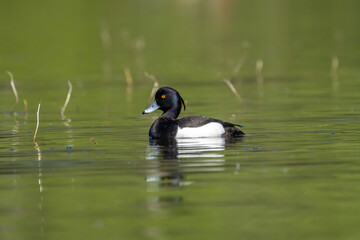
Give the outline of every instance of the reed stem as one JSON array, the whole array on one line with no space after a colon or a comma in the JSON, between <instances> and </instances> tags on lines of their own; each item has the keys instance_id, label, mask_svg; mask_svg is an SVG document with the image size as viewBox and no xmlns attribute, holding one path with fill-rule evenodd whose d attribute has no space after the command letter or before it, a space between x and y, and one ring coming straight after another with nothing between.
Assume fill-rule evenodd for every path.
<instances>
[{"instance_id":1,"label":"reed stem","mask_svg":"<svg viewBox=\"0 0 360 240\"><path fill-rule=\"evenodd\" d=\"M230 81L231 80L225 79L224 80L224 81L229 87L237 99L240 103L243 103L243 100L238 92L234 86Z\"/></svg>"},{"instance_id":2,"label":"reed stem","mask_svg":"<svg viewBox=\"0 0 360 240\"><path fill-rule=\"evenodd\" d=\"M263 79L262 75L263 61L260 59L259 58L256 62L256 79L258 84L262 84L264 79Z\"/></svg>"},{"instance_id":3,"label":"reed stem","mask_svg":"<svg viewBox=\"0 0 360 240\"><path fill-rule=\"evenodd\" d=\"M65 101L64 105L61 109L61 116L64 116L64 113L67 106L70 100L72 91L72 85L69 79L68 81L69 89L66 100Z\"/></svg>"},{"instance_id":4,"label":"reed stem","mask_svg":"<svg viewBox=\"0 0 360 240\"><path fill-rule=\"evenodd\" d=\"M19 101L19 99L17 91L14 80L12 73L9 71L7 71L7 73L10 77L10 81L13 92L15 96L16 102L12 110L12 112L15 112L16 107Z\"/></svg>"},{"instance_id":5,"label":"reed stem","mask_svg":"<svg viewBox=\"0 0 360 240\"><path fill-rule=\"evenodd\" d=\"M124 71L126 81L128 86L131 87L133 86L133 81L131 73L129 68L125 68Z\"/></svg>"},{"instance_id":6,"label":"reed stem","mask_svg":"<svg viewBox=\"0 0 360 240\"><path fill-rule=\"evenodd\" d=\"M39 115L40 107L41 103L39 103L37 111L37 122L35 131L33 140L34 142L35 144L36 142L36 138L39 126Z\"/></svg>"},{"instance_id":7,"label":"reed stem","mask_svg":"<svg viewBox=\"0 0 360 240\"><path fill-rule=\"evenodd\" d=\"M334 56L335 57L332 57L331 72L332 74L336 74L338 69L339 64L339 60L338 57Z\"/></svg>"}]
</instances>

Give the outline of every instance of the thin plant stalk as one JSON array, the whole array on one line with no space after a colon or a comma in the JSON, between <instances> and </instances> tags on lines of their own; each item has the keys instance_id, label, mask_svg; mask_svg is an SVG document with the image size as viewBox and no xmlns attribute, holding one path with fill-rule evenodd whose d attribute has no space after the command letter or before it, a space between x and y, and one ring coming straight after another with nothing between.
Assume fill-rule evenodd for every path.
<instances>
[{"instance_id":1,"label":"thin plant stalk","mask_svg":"<svg viewBox=\"0 0 360 240\"><path fill-rule=\"evenodd\" d=\"M155 81L152 89L150 94L148 102L151 103L152 99L153 99L156 92L159 87L159 83L156 81Z\"/></svg>"},{"instance_id":2,"label":"thin plant stalk","mask_svg":"<svg viewBox=\"0 0 360 240\"><path fill-rule=\"evenodd\" d=\"M64 116L64 113L67 106L70 100L72 91L72 85L69 79L68 81L69 89L66 100L65 101L64 105L61 109L61 116Z\"/></svg>"},{"instance_id":3,"label":"thin plant stalk","mask_svg":"<svg viewBox=\"0 0 360 240\"><path fill-rule=\"evenodd\" d=\"M126 100L127 102L131 102L132 101L133 85L133 80L130 69L129 68L125 68L124 71L125 79L127 84L126 89Z\"/></svg>"},{"instance_id":4,"label":"thin plant stalk","mask_svg":"<svg viewBox=\"0 0 360 240\"><path fill-rule=\"evenodd\" d=\"M260 59L259 58L256 62L256 73L257 75L261 75L263 66L263 61Z\"/></svg>"},{"instance_id":5,"label":"thin plant stalk","mask_svg":"<svg viewBox=\"0 0 360 240\"><path fill-rule=\"evenodd\" d=\"M26 99L23 100L24 106L24 112L27 113L28 113L28 104Z\"/></svg>"},{"instance_id":6,"label":"thin plant stalk","mask_svg":"<svg viewBox=\"0 0 360 240\"><path fill-rule=\"evenodd\" d=\"M224 81L229 87L239 102L242 103L243 101L243 100L240 95L237 91L234 86L230 81L231 80L225 79L224 80Z\"/></svg>"},{"instance_id":7,"label":"thin plant stalk","mask_svg":"<svg viewBox=\"0 0 360 240\"><path fill-rule=\"evenodd\" d=\"M35 144L36 142L36 138L39 126L39 115L40 107L41 103L39 103L37 111L37 122L35 131L33 140L34 142Z\"/></svg>"},{"instance_id":8,"label":"thin plant stalk","mask_svg":"<svg viewBox=\"0 0 360 240\"><path fill-rule=\"evenodd\" d=\"M259 58L256 62L256 79L258 83L258 84L262 84L263 82L262 71L263 65L263 61L260 59Z\"/></svg>"},{"instance_id":9,"label":"thin plant stalk","mask_svg":"<svg viewBox=\"0 0 360 240\"><path fill-rule=\"evenodd\" d=\"M133 81L130 70L129 68L125 68L124 71L125 77L127 84L128 87L132 87L133 83Z\"/></svg>"},{"instance_id":10,"label":"thin plant stalk","mask_svg":"<svg viewBox=\"0 0 360 240\"><path fill-rule=\"evenodd\" d=\"M100 39L101 37L102 44L104 48L105 49L109 51L111 48L111 37L109 29L107 24L105 22L101 24L100 35Z\"/></svg>"},{"instance_id":11,"label":"thin plant stalk","mask_svg":"<svg viewBox=\"0 0 360 240\"><path fill-rule=\"evenodd\" d=\"M338 57L334 56L333 58L332 56L331 72L331 76L333 84L333 90L336 91L338 90L339 86L339 82L337 73L339 65L339 61Z\"/></svg>"},{"instance_id":12,"label":"thin plant stalk","mask_svg":"<svg viewBox=\"0 0 360 240\"><path fill-rule=\"evenodd\" d=\"M247 58L248 53L249 51L250 43L246 42L243 42L243 53L233 68L232 73L232 74L234 77L238 75L238 74L242 68Z\"/></svg>"},{"instance_id":13,"label":"thin plant stalk","mask_svg":"<svg viewBox=\"0 0 360 240\"><path fill-rule=\"evenodd\" d=\"M339 60L338 57L334 56L335 57L332 57L331 72L332 74L336 74L338 69L339 64Z\"/></svg>"},{"instance_id":14,"label":"thin plant stalk","mask_svg":"<svg viewBox=\"0 0 360 240\"><path fill-rule=\"evenodd\" d=\"M103 48L105 54L105 58L103 64L103 68L104 76L107 80L108 79L111 77L112 71L112 63L111 59L112 59L111 55L112 55L111 47L112 45L111 40L111 36L108 25L106 22L102 22L100 26L100 36Z\"/></svg>"},{"instance_id":15,"label":"thin plant stalk","mask_svg":"<svg viewBox=\"0 0 360 240\"><path fill-rule=\"evenodd\" d=\"M156 91L159 87L159 83L156 77L153 75L146 72L144 72L144 75L148 78L154 81L154 84L149 97L148 102L150 104L156 92Z\"/></svg>"},{"instance_id":16,"label":"thin plant stalk","mask_svg":"<svg viewBox=\"0 0 360 240\"><path fill-rule=\"evenodd\" d=\"M24 118L26 122L28 119L28 104L26 99L23 100L24 104Z\"/></svg>"},{"instance_id":17,"label":"thin plant stalk","mask_svg":"<svg viewBox=\"0 0 360 240\"><path fill-rule=\"evenodd\" d=\"M154 82L157 81L156 77L153 75L146 72L144 72L145 77L146 77L154 81Z\"/></svg>"},{"instance_id":18,"label":"thin plant stalk","mask_svg":"<svg viewBox=\"0 0 360 240\"><path fill-rule=\"evenodd\" d=\"M11 72L9 71L7 71L7 73L10 77L10 80L11 86L15 96L16 102L12 110L12 112L14 112L19 101L19 99L15 84L13 76Z\"/></svg>"}]
</instances>

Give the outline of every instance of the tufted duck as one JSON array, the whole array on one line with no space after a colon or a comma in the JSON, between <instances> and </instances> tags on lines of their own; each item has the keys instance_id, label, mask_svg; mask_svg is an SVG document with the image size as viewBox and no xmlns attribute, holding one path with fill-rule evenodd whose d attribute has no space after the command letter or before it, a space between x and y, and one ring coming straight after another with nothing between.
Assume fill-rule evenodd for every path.
<instances>
[{"instance_id":1,"label":"tufted duck","mask_svg":"<svg viewBox=\"0 0 360 240\"><path fill-rule=\"evenodd\" d=\"M163 87L157 90L153 104L142 112L143 114L147 114L159 109L163 111L163 113L152 125L149 131L149 139L170 138L192 138L215 137L224 137L228 138L241 137L245 135L241 130L236 127L242 127L239 125L207 117L199 116L184 117L176 120L180 113L183 104L185 111L185 105L184 101L180 95L175 89L168 87Z\"/></svg>"}]
</instances>

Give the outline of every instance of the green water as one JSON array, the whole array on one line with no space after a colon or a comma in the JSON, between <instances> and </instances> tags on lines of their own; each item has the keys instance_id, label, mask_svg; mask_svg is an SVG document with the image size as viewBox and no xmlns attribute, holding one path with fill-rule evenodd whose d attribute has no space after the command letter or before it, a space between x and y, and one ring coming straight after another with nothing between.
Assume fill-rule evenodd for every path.
<instances>
[{"instance_id":1,"label":"green water","mask_svg":"<svg viewBox=\"0 0 360 240\"><path fill-rule=\"evenodd\" d=\"M146 1L2 1L0 5L0 239L359 239L360 166L359 161L360 91L360 3L355 1ZM226 142L221 139L183 140L169 143L149 142L147 136L149 127L160 113L140 115L148 105L153 82L143 72L155 75L160 84L176 88L187 103L187 109L181 116L204 115L244 125L247 136L240 141ZM13 73L19 97L15 113L11 114L15 101L6 70ZM67 79L73 83L72 96L63 118L59 113L68 92ZM243 101L237 99L222 79L231 78ZM39 128L36 145L32 142L36 124L36 112L41 101ZM124 71L127 67L130 71L134 82L132 87L127 86ZM256 70L256 62L264 64L260 74ZM24 112L24 98L28 106L28 112Z\"/></svg>"}]
</instances>

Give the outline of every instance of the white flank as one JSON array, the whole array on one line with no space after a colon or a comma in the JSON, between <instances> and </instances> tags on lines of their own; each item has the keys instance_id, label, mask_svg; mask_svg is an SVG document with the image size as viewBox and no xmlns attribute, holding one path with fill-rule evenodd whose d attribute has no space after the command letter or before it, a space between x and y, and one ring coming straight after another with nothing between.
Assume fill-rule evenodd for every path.
<instances>
[{"instance_id":1,"label":"white flank","mask_svg":"<svg viewBox=\"0 0 360 240\"><path fill-rule=\"evenodd\" d=\"M178 127L178 131L176 135L176 138L202 138L217 137L221 137L221 135L225 133L225 130L221 123L212 122L199 127L186 127L182 128Z\"/></svg>"}]
</instances>

